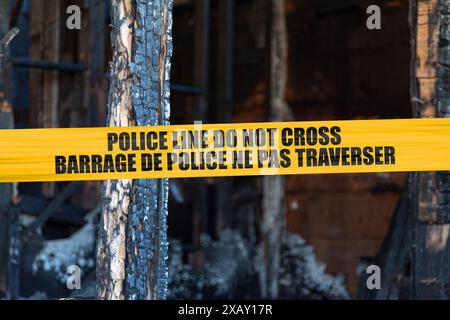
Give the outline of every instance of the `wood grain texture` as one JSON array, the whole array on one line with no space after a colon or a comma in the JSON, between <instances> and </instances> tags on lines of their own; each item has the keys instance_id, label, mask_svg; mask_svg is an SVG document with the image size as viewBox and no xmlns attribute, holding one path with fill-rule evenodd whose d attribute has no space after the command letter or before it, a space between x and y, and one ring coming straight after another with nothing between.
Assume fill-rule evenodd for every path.
<instances>
[{"instance_id":1,"label":"wood grain texture","mask_svg":"<svg viewBox=\"0 0 450 320\"><path fill-rule=\"evenodd\" d=\"M125 271L126 249L126 233L130 199L132 188L132 180L109 180L104 182L102 192L102 200L103 206L97 248L97 282L99 299L118 300L125 299ZM134 0L113 0L111 9L113 58L111 65L111 74L107 122L108 126L130 126L135 124L132 100L132 74L130 66L132 62L132 47L134 16Z\"/></svg>"}]
</instances>

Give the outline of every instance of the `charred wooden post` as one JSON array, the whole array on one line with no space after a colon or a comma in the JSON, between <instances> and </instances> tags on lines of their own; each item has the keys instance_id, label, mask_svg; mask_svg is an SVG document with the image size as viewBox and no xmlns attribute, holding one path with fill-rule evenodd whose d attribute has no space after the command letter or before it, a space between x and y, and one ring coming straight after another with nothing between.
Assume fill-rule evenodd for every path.
<instances>
[{"instance_id":1,"label":"charred wooden post","mask_svg":"<svg viewBox=\"0 0 450 320\"><path fill-rule=\"evenodd\" d=\"M421 299L449 299L450 257L450 245L449 241L450 223L450 176L448 172L425 172L413 174L410 179L411 203L414 220L412 238L412 267L413 283L412 298ZM450 117L450 53L450 0L413 0L411 4L410 16L411 18L413 46L412 82L411 89L414 116L419 117Z\"/></svg>"},{"instance_id":2,"label":"charred wooden post","mask_svg":"<svg viewBox=\"0 0 450 320\"><path fill-rule=\"evenodd\" d=\"M234 63L233 55L234 53L234 15L235 5L234 0L219 0L219 7L218 56L218 77L217 81L218 85L217 110L216 120L220 123L227 123L231 122L233 109ZM232 193L233 177L217 178L216 191L216 206L217 210L216 219L216 234L219 235L222 230L232 227Z\"/></svg>"},{"instance_id":3,"label":"charred wooden post","mask_svg":"<svg viewBox=\"0 0 450 320\"><path fill-rule=\"evenodd\" d=\"M266 298L278 298L279 269L280 265L281 243L285 225L285 211L284 204L285 182L285 177L277 175L273 176L267 176L263 178L263 205L262 203L263 216L261 226L262 250L263 265L260 274L261 295ZM270 13L271 11L270 44L270 90L269 94L270 118L271 121L282 121L285 101L286 84L287 76L287 30L285 12L285 4L284 0L271 0Z\"/></svg>"},{"instance_id":4,"label":"charred wooden post","mask_svg":"<svg viewBox=\"0 0 450 320\"><path fill-rule=\"evenodd\" d=\"M167 224L169 183L167 178L157 180L139 180L135 182L132 199L128 232L127 253L127 294L129 299L162 299L166 298L168 269L167 265L168 251ZM141 126L156 125L168 125L170 114L170 61L172 54L172 0L160 0L152 1L136 0L136 18L134 42L134 70L133 74L134 84L132 88L134 109L137 125Z\"/></svg>"},{"instance_id":5,"label":"charred wooden post","mask_svg":"<svg viewBox=\"0 0 450 320\"><path fill-rule=\"evenodd\" d=\"M208 119L209 80L209 53L210 43L209 39L210 33L210 0L195 0L195 39L194 50L195 54L194 69L194 77L195 85L202 90L202 94L197 96L197 107L195 113L195 121L205 123ZM207 184L205 178L198 178L194 180L195 190L193 210L193 243L194 247L200 247L201 241L201 235L206 232L207 220L207 201L206 197L207 191ZM196 250L191 258L195 268L200 268L203 263L202 253Z\"/></svg>"},{"instance_id":6,"label":"charred wooden post","mask_svg":"<svg viewBox=\"0 0 450 320\"><path fill-rule=\"evenodd\" d=\"M97 273L99 297L103 299L165 299L167 284L167 215L168 179L161 180L126 180L105 182L103 188L103 213L101 219L97 252ZM151 125L165 125L169 123L170 108L169 101L170 90L169 86L170 60L172 53L171 33L172 19L172 0L156 0L152 1L134 0L112 0L111 16L113 28L112 32L113 60L111 66L111 78L108 108L108 126Z\"/></svg>"},{"instance_id":7,"label":"charred wooden post","mask_svg":"<svg viewBox=\"0 0 450 320\"><path fill-rule=\"evenodd\" d=\"M8 49L11 42L19 32L19 29L15 27L9 29L9 21L8 17L9 9L9 2L4 0L0 0L0 73L0 129L12 129L14 125L12 105L8 102L7 97L10 85L10 72L9 68L3 68ZM10 256L11 239L9 235L11 231L11 226L13 222L10 216L10 209L13 196L13 184L8 184L4 183L0 185L0 290L6 292L11 293L10 272L11 261ZM14 297L14 292L18 291L14 290L13 294L6 294L9 298Z\"/></svg>"},{"instance_id":8,"label":"charred wooden post","mask_svg":"<svg viewBox=\"0 0 450 320\"><path fill-rule=\"evenodd\" d=\"M35 0L30 2L30 55L33 60L45 60L51 62L58 62L60 57L61 11L61 0ZM51 128L59 127L58 115L59 97L60 90L59 83L59 75L57 71L47 72L40 70L32 70L30 73L30 123L32 127ZM44 195L50 198L55 195L55 182L42 183L42 191Z\"/></svg>"}]
</instances>

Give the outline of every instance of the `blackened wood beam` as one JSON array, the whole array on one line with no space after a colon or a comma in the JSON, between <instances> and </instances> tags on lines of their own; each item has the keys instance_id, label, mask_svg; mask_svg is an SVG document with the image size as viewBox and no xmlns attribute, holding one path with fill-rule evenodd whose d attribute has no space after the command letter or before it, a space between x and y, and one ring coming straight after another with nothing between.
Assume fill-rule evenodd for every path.
<instances>
[{"instance_id":1,"label":"blackened wood beam","mask_svg":"<svg viewBox=\"0 0 450 320\"><path fill-rule=\"evenodd\" d=\"M450 176L448 172L423 172L411 175L410 179L411 205L414 221L411 235L412 241L412 299L450 299L450 236ZM410 18L412 34L412 47L411 92L414 116L423 118L436 117L450 117L450 0L412 0L410 4Z\"/></svg>"},{"instance_id":2,"label":"blackened wood beam","mask_svg":"<svg viewBox=\"0 0 450 320\"><path fill-rule=\"evenodd\" d=\"M260 269L260 278L261 294L263 298L277 299L279 295L279 274L281 259L281 243L283 234L285 230L285 209L284 205L286 180L284 176L277 175L269 176L263 177L262 221L260 226L261 244L260 250L262 257L262 265ZM269 62L270 76L269 105L269 115L270 121L278 122L283 120L283 113L285 101L287 74L287 30L285 8L285 0L270 0L270 64Z\"/></svg>"},{"instance_id":3,"label":"blackened wood beam","mask_svg":"<svg viewBox=\"0 0 450 320\"><path fill-rule=\"evenodd\" d=\"M218 58L217 100L216 117L216 122L221 123L227 123L231 122L233 109L234 69L234 15L235 5L234 0L219 0L219 7ZM216 189L216 235L218 236L222 230L233 227L232 204L232 195L233 177L217 178Z\"/></svg>"},{"instance_id":4,"label":"blackened wood beam","mask_svg":"<svg viewBox=\"0 0 450 320\"><path fill-rule=\"evenodd\" d=\"M134 181L128 225L127 248L127 264L126 268L127 282L127 299L165 299L167 291L168 279L168 249L167 226L169 184L168 179L147 179ZM170 111L170 77L172 49L172 0L136 0L136 16L133 46L134 50L133 75L134 83L132 87L133 107L137 126L169 125Z\"/></svg>"}]
</instances>

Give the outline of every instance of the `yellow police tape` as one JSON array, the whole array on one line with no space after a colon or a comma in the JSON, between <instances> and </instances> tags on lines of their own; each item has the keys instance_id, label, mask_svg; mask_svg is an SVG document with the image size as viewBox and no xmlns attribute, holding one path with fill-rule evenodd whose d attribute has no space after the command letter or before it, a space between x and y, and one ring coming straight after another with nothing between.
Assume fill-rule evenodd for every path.
<instances>
[{"instance_id":1,"label":"yellow police tape","mask_svg":"<svg viewBox=\"0 0 450 320\"><path fill-rule=\"evenodd\" d=\"M406 119L402 120L374 120L230 124L141 127L0 130L0 182L60 181L197 177L257 175L382 172L450 170L450 119Z\"/></svg>"}]
</instances>

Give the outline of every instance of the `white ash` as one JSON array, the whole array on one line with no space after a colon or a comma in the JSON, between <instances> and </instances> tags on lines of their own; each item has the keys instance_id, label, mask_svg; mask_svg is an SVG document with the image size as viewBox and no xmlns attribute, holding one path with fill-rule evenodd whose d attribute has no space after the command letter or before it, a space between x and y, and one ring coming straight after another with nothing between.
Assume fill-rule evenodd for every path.
<instances>
[{"instance_id":1,"label":"white ash","mask_svg":"<svg viewBox=\"0 0 450 320\"><path fill-rule=\"evenodd\" d=\"M258 274L261 264L255 250L251 243L242 238L239 232L227 230L220 233L218 241L213 241L208 237L203 237L201 249L205 262L204 267L195 272L190 265L183 263L183 252L181 242L171 240L169 266L169 282L168 299L244 299L249 298L260 299L258 278ZM279 275L280 298L285 299L346 299L350 298L345 286L344 279L341 275L333 275L326 273L326 266L316 260L314 249L310 246L298 235L288 235L283 238L281 257L281 265L278 271Z\"/></svg>"},{"instance_id":2,"label":"white ash","mask_svg":"<svg viewBox=\"0 0 450 320\"><path fill-rule=\"evenodd\" d=\"M96 228L92 222L88 222L78 231L69 238L65 239L49 240L44 242L43 247L36 256L32 265L32 269L35 274L39 271L51 272L55 273L56 279L62 283L66 282L68 276L67 271L68 266L73 265L77 265L83 270L95 267L94 253L95 247L95 236Z\"/></svg>"},{"instance_id":3,"label":"white ash","mask_svg":"<svg viewBox=\"0 0 450 320\"><path fill-rule=\"evenodd\" d=\"M299 235L295 234L291 234L284 237L282 248L282 259L280 271L280 289L281 297L288 299L292 298L313 299L351 299L347 291L345 285L344 277L339 274L334 276L330 274L326 273L326 265L317 261L313 247L306 244L304 239Z\"/></svg>"}]
</instances>

